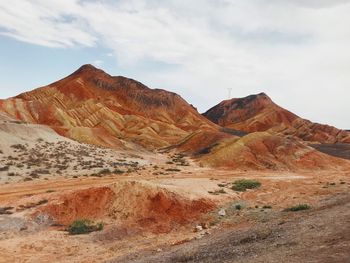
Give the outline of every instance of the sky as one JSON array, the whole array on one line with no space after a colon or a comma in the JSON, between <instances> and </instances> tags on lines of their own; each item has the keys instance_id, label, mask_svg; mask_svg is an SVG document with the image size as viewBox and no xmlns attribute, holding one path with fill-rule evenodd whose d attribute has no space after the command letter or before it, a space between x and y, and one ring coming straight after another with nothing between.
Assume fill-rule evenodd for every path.
<instances>
[{"instance_id":1,"label":"sky","mask_svg":"<svg viewBox=\"0 0 350 263\"><path fill-rule=\"evenodd\" d=\"M175 92L203 112L225 99L264 92L278 104L302 117L321 123L325 123L344 129L350 129L350 0L344 0L64 0L0 0L0 98L6 98L50 83L69 75L83 64L91 63L112 75L121 75L135 79L152 88L160 88Z\"/></svg>"}]
</instances>

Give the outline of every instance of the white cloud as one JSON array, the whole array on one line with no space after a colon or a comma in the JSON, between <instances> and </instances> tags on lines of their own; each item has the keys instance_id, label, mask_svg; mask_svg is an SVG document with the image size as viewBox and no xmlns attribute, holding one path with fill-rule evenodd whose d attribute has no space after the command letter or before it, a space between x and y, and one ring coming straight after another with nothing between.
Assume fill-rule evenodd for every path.
<instances>
[{"instance_id":1,"label":"white cloud","mask_svg":"<svg viewBox=\"0 0 350 263\"><path fill-rule=\"evenodd\" d=\"M344 128L350 126L348 115L350 108L346 99L350 97L350 76L347 71L350 65L350 53L348 49L350 42L349 18L350 8L349 1L337 0L297 0L293 1L281 0L216 0L169 1L151 0L88 1L68 0L14 0L10 2L0 1L0 33L27 42L50 47L99 46L107 47L111 51L106 56L115 55L121 67L132 68L137 64L157 62L175 66L157 71L150 68L136 74L139 80L163 88L169 88L181 94L202 111L227 97L227 87L233 87L232 96L244 96L255 92L264 91L271 95L277 102L301 115L320 122L328 122Z\"/></svg>"}]
</instances>

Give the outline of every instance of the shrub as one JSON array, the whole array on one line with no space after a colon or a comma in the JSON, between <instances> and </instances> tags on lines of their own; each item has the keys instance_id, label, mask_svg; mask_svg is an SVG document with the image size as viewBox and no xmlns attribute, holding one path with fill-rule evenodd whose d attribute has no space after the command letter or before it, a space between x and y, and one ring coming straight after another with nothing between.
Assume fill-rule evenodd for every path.
<instances>
[{"instance_id":1,"label":"shrub","mask_svg":"<svg viewBox=\"0 0 350 263\"><path fill-rule=\"evenodd\" d=\"M174 168L169 168L165 170L167 171L178 172L182 170Z\"/></svg>"},{"instance_id":2,"label":"shrub","mask_svg":"<svg viewBox=\"0 0 350 263\"><path fill-rule=\"evenodd\" d=\"M0 167L0 171L8 171L10 167L8 166L3 166L5 167Z\"/></svg>"},{"instance_id":3,"label":"shrub","mask_svg":"<svg viewBox=\"0 0 350 263\"><path fill-rule=\"evenodd\" d=\"M72 235L85 234L96 231L99 231L103 229L104 225L101 223L96 224L89 220L83 219L81 220L75 220L67 229L68 233Z\"/></svg>"},{"instance_id":4,"label":"shrub","mask_svg":"<svg viewBox=\"0 0 350 263\"><path fill-rule=\"evenodd\" d=\"M116 169L112 172L116 174L122 174L126 172L124 170Z\"/></svg>"},{"instance_id":5,"label":"shrub","mask_svg":"<svg viewBox=\"0 0 350 263\"><path fill-rule=\"evenodd\" d=\"M100 175L106 174L110 174L112 172L108 169L104 169L100 171L99 172Z\"/></svg>"},{"instance_id":6,"label":"shrub","mask_svg":"<svg viewBox=\"0 0 350 263\"><path fill-rule=\"evenodd\" d=\"M311 208L308 204L300 204L293 206L285 209L284 211L294 211L292 212L298 211L307 210Z\"/></svg>"},{"instance_id":7,"label":"shrub","mask_svg":"<svg viewBox=\"0 0 350 263\"><path fill-rule=\"evenodd\" d=\"M241 210L242 208L243 207L239 204L236 204L235 207L236 210Z\"/></svg>"},{"instance_id":8,"label":"shrub","mask_svg":"<svg viewBox=\"0 0 350 263\"><path fill-rule=\"evenodd\" d=\"M261 208L266 209L271 209L273 207L270 205L265 205Z\"/></svg>"},{"instance_id":9,"label":"shrub","mask_svg":"<svg viewBox=\"0 0 350 263\"><path fill-rule=\"evenodd\" d=\"M232 189L236 191L240 191L242 192L247 190L248 189L252 189L257 188L261 186L261 184L260 182L255 180L241 179L242 180L238 180L233 183Z\"/></svg>"},{"instance_id":10,"label":"shrub","mask_svg":"<svg viewBox=\"0 0 350 263\"><path fill-rule=\"evenodd\" d=\"M215 195L224 194L226 194L226 191L223 189L217 189L219 190L212 191L208 191L208 193Z\"/></svg>"}]
</instances>

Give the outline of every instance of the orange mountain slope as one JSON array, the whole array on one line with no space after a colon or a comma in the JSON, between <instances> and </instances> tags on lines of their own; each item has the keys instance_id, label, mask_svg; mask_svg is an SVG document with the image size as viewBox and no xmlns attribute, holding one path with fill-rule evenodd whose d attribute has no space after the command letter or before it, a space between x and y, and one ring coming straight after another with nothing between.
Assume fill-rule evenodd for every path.
<instances>
[{"instance_id":1,"label":"orange mountain slope","mask_svg":"<svg viewBox=\"0 0 350 263\"><path fill-rule=\"evenodd\" d=\"M322 153L309 146L304 142L292 136L283 136L266 132L255 132L247 135L241 138L230 138L222 141L207 150L207 153L199 158L200 162L213 167L230 167L236 169L261 169L284 170L307 170L330 169L350 169L350 162L346 160L336 158Z\"/></svg>"},{"instance_id":2,"label":"orange mountain slope","mask_svg":"<svg viewBox=\"0 0 350 263\"><path fill-rule=\"evenodd\" d=\"M243 98L237 98L229 100L225 100L207 111L203 115L213 122L222 126L247 132L266 131L271 129L274 132L286 135L294 135L306 141L325 143L335 143L339 142L350 143L350 132L341 130L331 126L319 124L303 119L276 104L264 93L256 94Z\"/></svg>"},{"instance_id":3,"label":"orange mountain slope","mask_svg":"<svg viewBox=\"0 0 350 263\"><path fill-rule=\"evenodd\" d=\"M0 102L0 109L13 117L29 123L38 123L50 126L60 134L78 141L110 147L125 148L133 148L141 145L149 149L170 146L197 130L205 130L216 131L218 127L200 114L190 105L177 94L159 89L151 89L137 81L120 76L113 77L91 65L84 65L71 75L54 83Z\"/></svg>"}]
</instances>

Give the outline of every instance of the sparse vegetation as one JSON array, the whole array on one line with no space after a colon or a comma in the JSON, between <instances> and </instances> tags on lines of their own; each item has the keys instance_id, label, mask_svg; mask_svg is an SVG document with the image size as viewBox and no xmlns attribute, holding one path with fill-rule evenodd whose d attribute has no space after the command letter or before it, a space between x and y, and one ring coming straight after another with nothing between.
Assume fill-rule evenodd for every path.
<instances>
[{"instance_id":1,"label":"sparse vegetation","mask_svg":"<svg viewBox=\"0 0 350 263\"><path fill-rule=\"evenodd\" d=\"M116 174L121 174L125 173L125 171L118 169L116 169L112 172Z\"/></svg>"},{"instance_id":2,"label":"sparse vegetation","mask_svg":"<svg viewBox=\"0 0 350 263\"><path fill-rule=\"evenodd\" d=\"M2 215L6 214L7 215L12 214L12 212L8 210L12 210L14 208L12 207L0 207L0 215Z\"/></svg>"},{"instance_id":3,"label":"sparse vegetation","mask_svg":"<svg viewBox=\"0 0 350 263\"><path fill-rule=\"evenodd\" d=\"M75 220L67 229L68 233L72 235L86 234L89 233L96 231L100 231L102 230L104 226L103 223L99 223L95 224L95 223L89 220L85 219L80 219L82 220Z\"/></svg>"},{"instance_id":4,"label":"sparse vegetation","mask_svg":"<svg viewBox=\"0 0 350 263\"><path fill-rule=\"evenodd\" d=\"M307 210L311 208L308 204L300 204L284 209L284 211L290 211L294 212L299 211Z\"/></svg>"},{"instance_id":5,"label":"sparse vegetation","mask_svg":"<svg viewBox=\"0 0 350 263\"><path fill-rule=\"evenodd\" d=\"M182 171L180 169L174 168L169 168L167 169L166 170L166 171L177 172Z\"/></svg>"},{"instance_id":6,"label":"sparse vegetation","mask_svg":"<svg viewBox=\"0 0 350 263\"><path fill-rule=\"evenodd\" d=\"M261 185L262 184L258 181L256 180L242 179L234 182L232 188L233 190L242 192L247 190L248 189L252 189L259 188Z\"/></svg>"},{"instance_id":7,"label":"sparse vegetation","mask_svg":"<svg viewBox=\"0 0 350 263\"><path fill-rule=\"evenodd\" d=\"M270 205L265 205L261 208L266 209L272 209L272 206Z\"/></svg>"},{"instance_id":8,"label":"sparse vegetation","mask_svg":"<svg viewBox=\"0 0 350 263\"><path fill-rule=\"evenodd\" d=\"M100 175L109 174L111 173L110 169L104 169L100 171L99 172Z\"/></svg>"},{"instance_id":9,"label":"sparse vegetation","mask_svg":"<svg viewBox=\"0 0 350 263\"><path fill-rule=\"evenodd\" d=\"M208 191L208 193L215 195L224 194L226 194L226 191L223 189L217 189L219 190L212 191Z\"/></svg>"},{"instance_id":10,"label":"sparse vegetation","mask_svg":"<svg viewBox=\"0 0 350 263\"><path fill-rule=\"evenodd\" d=\"M0 171L8 171L9 170L9 166L3 166L5 167L0 167Z\"/></svg>"},{"instance_id":11,"label":"sparse vegetation","mask_svg":"<svg viewBox=\"0 0 350 263\"><path fill-rule=\"evenodd\" d=\"M242 205L238 204L236 204L235 207L236 210L241 210L242 209Z\"/></svg>"}]
</instances>

